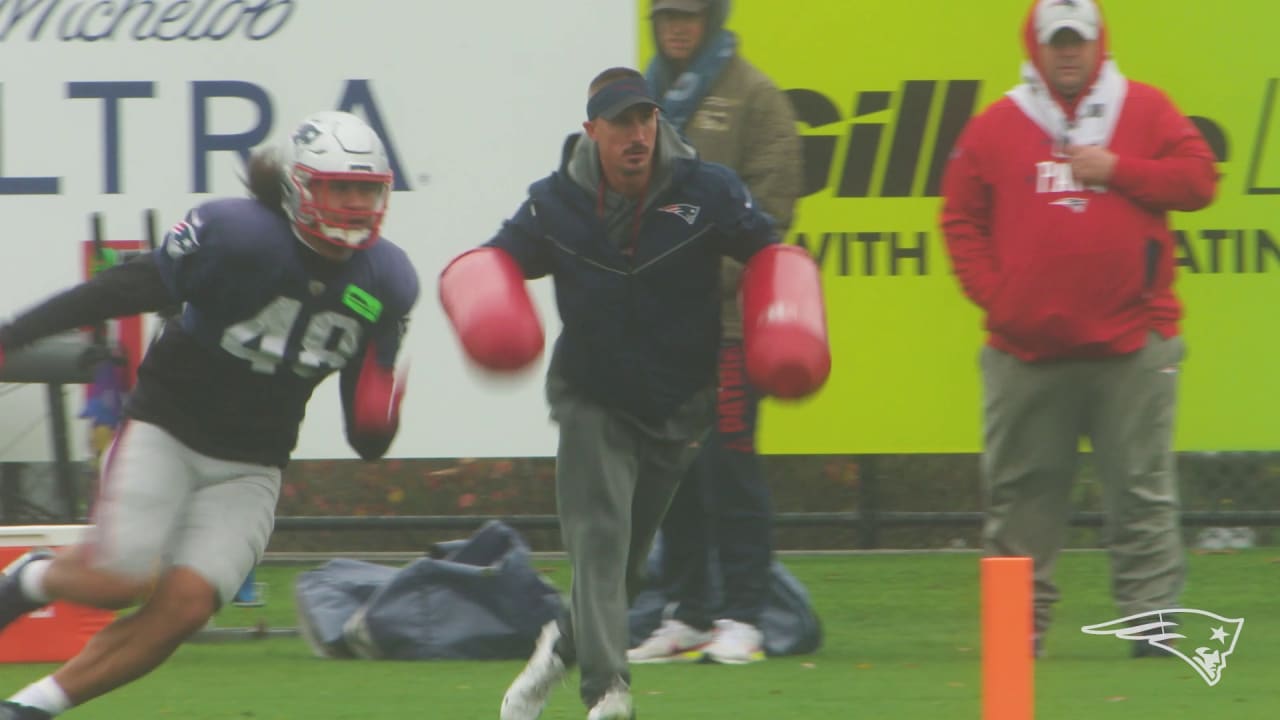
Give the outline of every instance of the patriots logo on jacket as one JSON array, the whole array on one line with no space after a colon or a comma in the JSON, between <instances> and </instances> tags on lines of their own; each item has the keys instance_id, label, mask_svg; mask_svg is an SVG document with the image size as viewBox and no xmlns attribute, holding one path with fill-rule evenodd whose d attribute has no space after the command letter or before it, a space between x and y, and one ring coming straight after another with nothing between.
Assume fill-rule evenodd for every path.
<instances>
[{"instance_id":1,"label":"patriots logo on jacket","mask_svg":"<svg viewBox=\"0 0 1280 720\"><path fill-rule=\"evenodd\" d=\"M1244 622L1243 618L1228 618L1202 610L1181 608L1152 611L1081 628L1084 633L1099 635L1113 635L1120 639L1145 642L1180 658L1194 669L1212 687L1220 681L1229 656L1234 651Z\"/></svg>"},{"instance_id":2,"label":"patriots logo on jacket","mask_svg":"<svg viewBox=\"0 0 1280 720\"><path fill-rule=\"evenodd\" d=\"M658 212L664 212L673 214L683 219L690 225L694 224L700 212L700 205L679 204L672 204L657 208Z\"/></svg>"}]
</instances>

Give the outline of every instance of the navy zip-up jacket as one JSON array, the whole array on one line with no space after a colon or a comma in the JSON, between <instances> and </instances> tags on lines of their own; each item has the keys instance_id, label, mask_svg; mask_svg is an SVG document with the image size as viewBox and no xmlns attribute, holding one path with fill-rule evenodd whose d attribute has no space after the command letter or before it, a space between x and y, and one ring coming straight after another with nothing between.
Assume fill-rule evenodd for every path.
<instances>
[{"instance_id":1,"label":"navy zip-up jacket","mask_svg":"<svg viewBox=\"0 0 1280 720\"><path fill-rule=\"evenodd\" d=\"M552 275L563 329L555 345L555 367L566 382L591 400L652 423L666 419L699 390L715 384L720 333L720 266L723 255L746 263L757 251L777 240L772 220L755 206L743 182L728 167L691 158L670 158L671 181L643 209L630 253L609 243L595 197L570 177L567 166L576 142L570 139L560 169L530 187L528 198L488 244L509 252L529 279Z\"/></svg>"}]
</instances>

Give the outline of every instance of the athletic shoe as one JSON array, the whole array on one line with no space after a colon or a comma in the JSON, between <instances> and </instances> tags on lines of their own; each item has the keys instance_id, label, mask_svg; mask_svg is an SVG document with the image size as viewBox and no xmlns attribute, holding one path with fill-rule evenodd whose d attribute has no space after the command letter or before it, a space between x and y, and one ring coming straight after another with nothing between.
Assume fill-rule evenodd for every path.
<instances>
[{"instance_id":1,"label":"athletic shoe","mask_svg":"<svg viewBox=\"0 0 1280 720\"><path fill-rule=\"evenodd\" d=\"M635 720L635 712L630 692L626 684L619 681L604 694L592 707L588 713L587 720Z\"/></svg>"},{"instance_id":2,"label":"athletic shoe","mask_svg":"<svg viewBox=\"0 0 1280 720\"><path fill-rule=\"evenodd\" d=\"M0 720L49 720L53 717L50 713L31 707L14 703L7 700L5 701L0 701Z\"/></svg>"},{"instance_id":3,"label":"athletic shoe","mask_svg":"<svg viewBox=\"0 0 1280 720\"><path fill-rule=\"evenodd\" d=\"M712 639L705 649L706 658L714 662L728 664L746 664L765 660L765 653L763 649L763 633L753 625L727 619L715 620L715 628Z\"/></svg>"},{"instance_id":4,"label":"athletic shoe","mask_svg":"<svg viewBox=\"0 0 1280 720\"><path fill-rule=\"evenodd\" d=\"M666 619L652 634L639 645L627 652L628 662L638 664L689 662L696 662L702 659L704 649L712 639L712 633L708 631L700 631L679 620Z\"/></svg>"},{"instance_id":5,"label":"athletic shoe","mask_svg":"<svg viewBox=\"0 0 1280 720\"><path fill-rule=\"evenodd\" d=\"M557 624L553 621L544 626L532 655L526 666L509 687L503 699L500 714L501 720L535 720L540 716L554 685L562 680L566 673L566 666L560 656L553 649L560 636Z\"/></svg>"},{"instance_id":6,"label":"athletic shoe","mask_svg":"<svg viewBox=\"0 0 1280 720\"><path fill-rule=\"evenodd\" d=\"M32 602L23 595L20 583L20 573L31 563L38 560L49 559L55 555L49 549L34 549L20 556L1 571L0 578L0 631L23 615L39 609L47 603Z\"/></svg>"}]
</instances>

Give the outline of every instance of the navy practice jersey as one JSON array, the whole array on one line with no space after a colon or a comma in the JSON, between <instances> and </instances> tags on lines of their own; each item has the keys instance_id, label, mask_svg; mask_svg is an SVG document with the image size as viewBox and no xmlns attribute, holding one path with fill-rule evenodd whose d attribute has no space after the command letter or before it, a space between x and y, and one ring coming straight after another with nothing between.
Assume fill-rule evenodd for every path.
<instances>
[{"instance_id":1,"label":"navy practice jersey","mask_svg":"<svg viewBox=\"0 0 1280 720\"><path fill-rule=\"evenodd\" d=\"M252 199L216 200L198 207L170 231L152 256L167 289L183 306L179 317L169 322L140 365L138 383L126 411L131 417L161 425L195 450L219 458L284 466L294 446L307 401L318 383L333 371L343 371L344 404L350 421L349 387L353 389L367 345L372 341L380 366L393 367L409 311L418 297L418 278L404 251L383 238L344 262L327 261L296 239L287 218Z\"/></svg>"}]
</instances>

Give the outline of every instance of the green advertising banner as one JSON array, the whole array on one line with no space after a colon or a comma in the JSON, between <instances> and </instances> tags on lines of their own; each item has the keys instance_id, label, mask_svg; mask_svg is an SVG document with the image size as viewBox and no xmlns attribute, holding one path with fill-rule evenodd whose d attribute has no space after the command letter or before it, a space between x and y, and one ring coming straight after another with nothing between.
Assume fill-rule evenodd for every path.
<instances>
[{"instance_id":1,"label":"green advertising banner","mask_svg":"<svg viewBox=\"0 0 1280 720\"><path fill-rule=\"evenodd\" d=\"M740 51L790 94L800 122L806 165L806 188L786 242L805 246L822 265L834 364L829 383L817 396L800 403L768 402L762 412L761 450L768 453L858 453L977 452L980 448L980 392L977 356L983 340L980 314L966 301L952 275L938 226L940 180L950 147L968 119L1016 84L1023 55L1022 26L1030 4L1026 0L875 2L843 0L735 1L728 27L739 35ZM1158 0L1103 1L1111 55L1126 77L1160 87L1197 124L1218 155L1221 180L1216 201L1203 211L1170 215L1179 243L1177 291L1187 307L1182 327L1188 350L1180 388L1177 446L1181 450L1280 450L1280 334L1271 314L1280 303L1280 69L1272 35L1280 23L1280 3L1179 3L1176 14ZM647 65L653 46L647 0L640 0L640 67Z\"/></svg>"}]
</instances>

